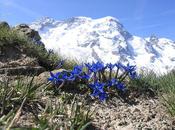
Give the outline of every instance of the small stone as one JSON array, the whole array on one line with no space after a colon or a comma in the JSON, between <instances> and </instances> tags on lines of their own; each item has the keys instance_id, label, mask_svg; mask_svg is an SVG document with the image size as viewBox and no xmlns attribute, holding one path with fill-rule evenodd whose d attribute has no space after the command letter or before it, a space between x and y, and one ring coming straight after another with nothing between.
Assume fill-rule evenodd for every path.
<instances>
[{"instance_id":1,"label":"small stone","mask_svg":"<svg viewBox=\"0 0 175 130\"><path fill-rule=\"evenodd\" d=\"M172 122L172 125L175 126L175 118Z\"/></svg>"},{"instance_id":2,"label":"small stone","mask_svg":"<svg viewBox=\"0 0 175 130\"><path fill-rule=\"evenodd\" d=\"M114 121L113 119L110 123L110 126L114 126L116 123L115 119Z\"/></svg>"},{"instance_id":3,"label":"small stone","mask_svg":"<svg viewBox=\"0 0 175 130\"><path fill-rule=\"evenodd\" d=\"M149 127L145 127L144 130L151 130L153 129Z\"/></svg>"},{"instance_id":4,"label":"small stone","mask_svg":"<svg viewBox=\"0 0 175 130\"><path fill-rule=\"evenodd\" d=\"M148 115L147 114L144 118L144 121L147 122L151 120L152 118Z\"/></svg>"},{"instance_id":5,"label":"small stone","mask_svg":"<svg viewBox=\"0 0 175 130\"><path fill-rule=\"evenodd\" d=\"M133 110L133 113L137 112L141 112L140 109L136 108Z\"/></svg>"},{"instance_id":6,"label":"small stone","mask_svg":"<svg viewBox=\"0 0 175 130\"><path fill-rule=\"evenodd\" d=\"M131 112L131 109L127 108L128 109L124 110L124 112L129 113Z\"/></svg>"},{"instance_id":7,"label":"small stone","mask_svg":"<svg viewBox=\"0 0 175 130\"><path fill-rule=\"evenodd\" d=\"M122 121L118 123L118 126L126 126L128 123L126 121Z\"/></svg>"}]
</instances>

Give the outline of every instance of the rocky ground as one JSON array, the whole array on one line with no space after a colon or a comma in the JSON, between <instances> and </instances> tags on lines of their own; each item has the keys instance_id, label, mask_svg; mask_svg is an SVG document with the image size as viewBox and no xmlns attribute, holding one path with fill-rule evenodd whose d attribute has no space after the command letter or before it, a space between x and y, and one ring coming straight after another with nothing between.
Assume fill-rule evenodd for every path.
<instances>
[{"instance_id":1,"label":"rocky ground","mask_svg":"<svg viewBox=\"0 0 175 130\"><path fill-rule=\"evenodd\" d=\"M162 105L161 101L157 98L148 98L142 97L136 98L134 103L132 104L125 102L124 102L120 99L116 97L113 98L105 103L101 103L97 100L93 100L86 101L88 107L90 104L90 108L92 115L92 123L93 127L92 127L87 130L174 130L175 128L175 120L171 116L167 114L167 109ZM25 114L21 116L18 122L19 127L22 123L25 126L35 126L35 124L32 120L31 112L30 114ZM79 100L82 100L82 96L81 99ZM59 123L61 122L56 122Z\"/></svg>"},{"instance_id":2,"label":"rocky ground","mask_svg":"<svg viewBox=\"0 0 175 130\"><path fill-rule=\"evenodd\" d=\"M105 104L99 104L93 103L92 108L96 108L95 114L94 115L94 119L93 123L97 126L98 126L100 130L171 130L175 129L175 125L172 118L168 115L167 116L167 111L163 105L161 104L159 99L153 98L137 98L135 104L131 104L125 103L120 100L116 98L114 98L114 99Z\"/></svg>"}]
</instances>

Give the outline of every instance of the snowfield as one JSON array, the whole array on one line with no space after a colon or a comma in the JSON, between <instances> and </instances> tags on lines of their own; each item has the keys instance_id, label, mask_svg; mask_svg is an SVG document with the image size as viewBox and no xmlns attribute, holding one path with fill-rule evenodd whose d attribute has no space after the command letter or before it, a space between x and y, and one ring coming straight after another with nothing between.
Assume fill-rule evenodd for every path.
<instances>
[{"instance_id":1,"label":"snowfield","mask_svg":"<svg viewBox=\"0 0 175 130\"><path fill-rule=\"evenodd\" d=\"M113 17L108 16L103 18L97 19L93 19L85 17L75 17L61 21L55 21L54 19L46 17L38 21L34 22L30 25L31 28L39 31L42 41L47 49L52 49L53 51L66 58L76 59L80 63L84 62L101 61L105 63L114 63L119 61L123 63L129 63L137 65L138 71L145 69L149 69L161 74L166 73L170 71L175 68L175 42L171 40L164 38L158 38L154 36L147 38L143 38L130 34L117 19Z\"/></svg>"}]
</instances>

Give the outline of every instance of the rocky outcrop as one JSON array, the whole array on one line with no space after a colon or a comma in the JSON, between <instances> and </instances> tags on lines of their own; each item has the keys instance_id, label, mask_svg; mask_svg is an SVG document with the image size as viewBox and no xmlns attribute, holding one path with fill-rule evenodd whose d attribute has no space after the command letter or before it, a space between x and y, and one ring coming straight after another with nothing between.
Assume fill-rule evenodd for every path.
<instances>
[{"instance_id":1,"label":"rocky outcrop","mask_svg":"<svg viewBox=\"0 0 175 130\"><path fill-rule=\"evenodd\" d=\"M0 28L4 27L10 29L10 27L8 23L4 21L0 21Z\"/></svg>"},{"instance_id":2,"label":"rocky outcrop","mask_svg":"<svg viewBox=\"0 0 175 130\"><path fill-rule=\"evenodd\" d=\"M11 41L15 43L7 44L5 43L9 42L5 40L1 40L0 42L2 42L5 44L2 46L0 46L0 76L5 75L10 76L29 75L38 75L46 70L45 69L45 68L41 66L38 62L38 57L33 57L27 54L24 48L21 46L20 45L19 41ZM30 38L38 42L40 42L40 38L41 39L37 31L34 30L29 28L29 26L25 24L21 24L12 29L14 29L18 31L29 38ZM9 32L11 29L7 22L0 22L0 27L5 28L9 28Z\"/></svg>"},{"instance_id":3,"label":"rocky outcrop","mask_svg":"<svg viewBox=\"0 0 175 130\"><path fill-rule=\"evenodd\" d=\"M3 59L2 57L0 60L0 75L4 74L9 75L38 75L43 72L45 71L44 67L41 67L38 63L36 58L29 57L24 54L20 53L22 54L17 56L19 57L15 57L15 54L14 57L10 57L6 55L5 54ZM13 52L12 53L13 55Z\"/></svg>"},{"instance_id":4,"label":"rocky outcrop","mask_svg":"<svg viewBox=\"0 0 175 130\"><path fill-rule=\"evenodd\" d=\"M0 74L4 74L8 76L11 75L18 75L16 76L21 75L37 75L43 72L44 71L46 70L42 67L40 66L33 67L29 66L15 66L17 67L4 68L0 68Z\"/></svg>"},{"instance_id":5,"label":"rocky outcrop","mask_svg":"<svg viewBox=\"0 0 175 130\"><path fill-rule=\"evenodd\" d=\"M36 32L35 30L30 28L27 24L21 24L19 25L18 25L12 29L19 31L21 34L27 35L26 36L31 39L38 44L42 44L41 40L40 42L41 38L39 34L37 30Z\"/></svg>"},{"instance_id":6,"label":"rocky outcrop","mask_svg":"<svg viewBox=\"0 0 175 130\"><path fill-rule=\"evenodd\" d=\"M0 74L15 75L38 75L43 72L45 71L45 69L39 65L39 64L36 58L27 56L24 52L21 51L18 47L12 46L8 46L3 48L2 49L0 57Z\"/></svg>"}]
</instances>

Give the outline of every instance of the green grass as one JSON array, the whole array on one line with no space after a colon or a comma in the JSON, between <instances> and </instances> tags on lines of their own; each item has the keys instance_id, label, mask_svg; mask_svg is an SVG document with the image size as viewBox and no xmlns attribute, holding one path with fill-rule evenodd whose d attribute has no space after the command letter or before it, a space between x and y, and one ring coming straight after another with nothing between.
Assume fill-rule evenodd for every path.
<instances>
[{"instance_id":1,"label":"green grass","mask_svg":"<svg viewBox=\"0 0 175 130\"><path fill-rule=\"evenodd\" d=\"M130 86L131 86L138 89L144 90L148 90L148 89L153 91L159 96L163 99L163 102L167 107L172 116L175 116L175 72L173 71L166 74L158 76L153 72L145 73L142 74L140 79L136 80L130 82Z\"/></svg>"},{"instance_id":2,"label":"green grass","mask_svg":"<svg viewBox=\"0 0 175 130\"><path fill-rule=\"evenodd\" d=\"M19 76L17 80L13 80L9 81L7 77L3 77L3 81L0 81L0 129L5 129L9 130L10 129L34 129L38 130L51 129L60 129L62 128L70 130L83 130L91 124L90 119L91 116L90 112L90 108L86 105L74 94L62 94L54 95L51 90L47 89L48 85L36 85L33 81L34 78L30 77L24 80ZM44 47L45 46L40 46L36 44L30 39L23 35L13 29L5 28L0 26L0 50L2 53L4 48L8 49L8 47L12 47L21 51L27 55L31 57L37 58L39 64L48 70L53 70L59 63L63 58L52 52L48 52ZM35 123L36 126L26 127L21 126L16 128L16 124L20 119L21 113L32 113L33 116L32 119ZM78 62L71 60L66 60L62 68L65 69L72 69ZM45 101L42 100L42 97L50 97ZM53 100L57 101L57 105L53 103ZM65 117L62 122L62 120L61 116ZM51 119L54 121L50 122L50 120ZM78 103L81 102L81 105Z\"/></svg>"},{"instance_id":3,"label":"green grass","mask_svg":"<svg viewBox=\"0 0 175 130\"><path fill-rule=\"evenodd\" d=\"M83 130L88 126L92 123L91 122L90 118L92 113L90 113L90 108L85 106L83 102L80 102L80 100L76 95L68 94L63 94L59 103L58 100L55 102L50 101L52 100L48 100L47 103L46 107L43 113L41 114L44 116L40 116L39 123L40 128L43 129L43 128L46 129L46 128L55 129L55 130L59 128L59 129L61 128L71 130ZM50 122L50 123L48 122L49 120ZM54 106L56 107L51 107Z\"/></svg>"},{"instance_id":4,"label":"green grass","mask_svg":"<svg viewBox=\"0 0 175 130\"><path fill-rule=\"evenodd\" d=\"M24 35L23 35L17 31L13 29L9 29L4 27L0 27L0 50L4 48L8 48L10 46L14 47L21 51L29 56L37 58L40 65L44 67L48 70L52 70L57 66L60 61L64 59L63 57L56 55L58 54L48 52L45 48L44 46L35 44L32 40L28 38ZM74 60L66 60L64 66L63 64L63 68L68 69L73 67L73 66L78 63Z\"/></svg>"},{"instance_id":5,"label":"green grass","mask_svg":"<svg viewBox=\"0 0 175 130\"><path fill-rule=\"evenodd\" d=\"M3 82L0 82L0 102L1 100L0 107L0 124L5 126L6 129L10 128L19 117L22 110L25 106L25 108L30 106L31 107L39 103L39 97L37 96L37 92L40 86L33 84L33 78L27 82L23 82L22 80L17 80L17 82L10 83L6 77L5 76Z\"/></svg>"},{"instance_id":6,"label":"green grass","mask_svg":"<svg viewBox=\"0 0 175 130\"><path fill-rule=\"evenodd\" d=\"M0 107L0 128L10 130L11 128L20 130L29 128L32 129L41 130L50 129L55 130L63 128L69 130L85 130L91 123L91 118L92 112L90 112L90 106L86 105L85 100L82 100L78 95L69 93L65 93L61 92L61 93L55 96L51 90L47 89L49 85L45 85L39 86L33 83L33 79L25 80L19 79L12 83L8 81L6 77L4 77L4 81L0 83L0 102L1 100ZM20 116L24 113L32 113L32 119L36 126L31 126L26 127L21 124L21 126L16 127L16 123L20 120ZM42 98L47 98L43 101Z\"/></svg>"}]
</instances>

